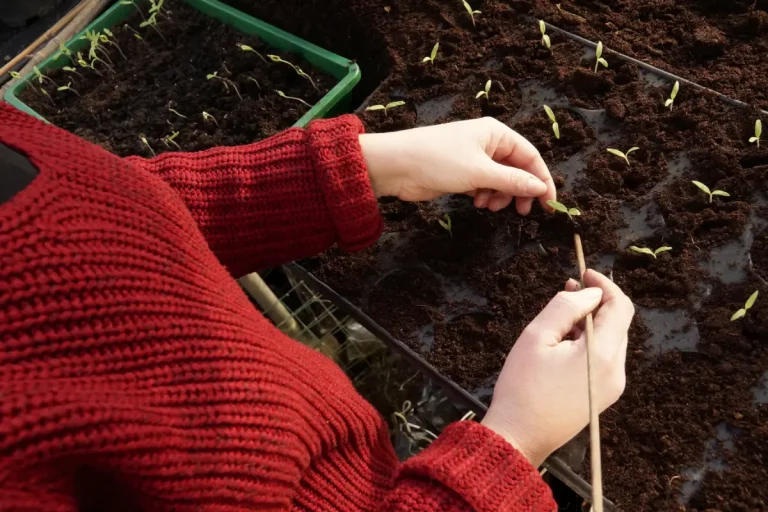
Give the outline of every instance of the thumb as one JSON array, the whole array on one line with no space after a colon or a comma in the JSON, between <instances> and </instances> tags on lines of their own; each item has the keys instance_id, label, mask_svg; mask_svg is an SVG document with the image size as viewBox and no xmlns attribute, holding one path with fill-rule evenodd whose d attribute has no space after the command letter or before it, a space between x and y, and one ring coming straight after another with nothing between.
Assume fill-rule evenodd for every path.
<instances>
[{"instance_id":1,"label":"thumb","mask_svg":"<svg viewBox=\"0 0 768 512\"><path fill-rule=\"evenodd\" d=\"M599 306L602 298L602 289L593 287L574 292L559 292L548 304L545 308L525 329L536 334L536 338L551 346L557 345L573 328L576 324Z\"/></svg>"},{"instance_id":2,"label":"thumb","mask_svg":"<svg viewBox=\"0 0 768 512\"><path fill-rule=\"evenodd\" d=\"M501 164L494 161L488 157L484 158L488 160L481 164L473 181L473 188L476 189L484 188L498 191L506 195L518 197L538 197L544 195L547 191L547 185L542 181L533 175L521 169Z\"/></svg>"}]
</instances>

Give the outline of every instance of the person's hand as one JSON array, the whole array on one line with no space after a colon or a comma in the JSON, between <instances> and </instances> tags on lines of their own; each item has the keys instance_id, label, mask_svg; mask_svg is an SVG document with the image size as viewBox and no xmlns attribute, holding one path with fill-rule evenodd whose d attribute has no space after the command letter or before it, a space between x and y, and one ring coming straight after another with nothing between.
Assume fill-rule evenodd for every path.
<instances>
[{"instance_id":1,"label":"person's hand","mask_svg":"<svg viewBox=\"0 0 768 512\"><path fill-rule=\"evenodd\" d=\"M629 326L634 313L634 307L631 301L618 287L602 274L589 270L584 277L586 289L577 292L578 283L572 279L567 283L565 292L560 292L525 329L508 356L496 385L491 405L482 423L501 435L520 451L535 466L539 466L545 458L580 432L589 423L589 409L586 346L586 339L579 322L590 312L599 307L594 319L595 364L598 404L601 412L617 401L625 387L625 364Z\"/></svg>"},{"instance_id":2,"label":"person's hand","mask_svg":"<svg viewBox=\"0 0 768 512\"><path fill-rule=\"evenodd\" d=\"M394 196L406 201L428 201L448 193L460 193L472 195L476 207L497 211L508 206L515 197L517 210L521 215L530 213L533 198L539 198L543 206L551 211L545 202L556 198L555 186L547 166L533 145L523 137L492 117L389 133L360 135L360 141L374 191L377 197Z\"/></svg>"}]
</instances>

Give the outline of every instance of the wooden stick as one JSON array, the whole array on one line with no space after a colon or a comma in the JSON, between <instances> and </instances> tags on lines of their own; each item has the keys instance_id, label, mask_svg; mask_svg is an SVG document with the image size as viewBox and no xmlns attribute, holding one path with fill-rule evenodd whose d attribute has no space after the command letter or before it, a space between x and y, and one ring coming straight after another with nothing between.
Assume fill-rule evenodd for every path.
<instances>
[{"instance_id":1,"label":"wooden stick","mask_svg":"<svg viewBox=\"0 0 768 512\"><path fill-rule=\"evenodd\" d=\"M603 512L603 499L600 441L599 414L596 393L596 387L593 364L595 360L594 349L594 327L593 316L590 312L586 317L586 340L588 375L588 388L590 421L589 425L590 437L591 476L592 484L592 512ZM575 234L574 239L580 276L581 288L584 289L584 275L586 271L586 267L581 238L579 234Z\"/></svg>"},{"instance_id":2,"label":"wooden stick","mask_svg":"<svg viewBox=\"0 0 768 512\"><path fill-rule=\"evenodd\" d=\"M60 31L81 11L82 11L91 0L82 0L55 24L21 52L7 63L0 69L0 76L4 75L14 68L16 64L25 58L48 39L56 34Z\"/></svg>"}]
</instances>

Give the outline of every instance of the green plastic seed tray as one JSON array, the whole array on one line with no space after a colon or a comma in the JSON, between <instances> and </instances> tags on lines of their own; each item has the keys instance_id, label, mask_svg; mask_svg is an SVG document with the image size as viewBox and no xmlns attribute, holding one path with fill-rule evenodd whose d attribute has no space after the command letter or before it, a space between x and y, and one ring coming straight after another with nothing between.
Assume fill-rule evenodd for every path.
<instances>
[{"instance_id":1,"label":"green plastic seed tray","mask_svg":"<svg viewBox=\"0 0 768 512\"><path fill-rule=\"evenodd\" d=\"M270 46L296 55L300 55L313 65L340 81L317 103L296 122L294 126L305 126L312 120L326 116L347 96L359 81L361 77L359 66L353 62L235 9L216 0L182 0L191 7L244 33L254 35ZM88 41L80 38L88 31L99 31L117 26L135 12L136 8L133 4L122 4L118 1L82 31L64 45L73 53L88 47ZM21 110L46 121L43 117L19 99L19 95L34 77L33 72L17 80L7 91L4 97L6 102ZM61 68L70 61L57 51L51 56L39 64L39 69L44 72ZM137 0L140 5L145 3Z\"/></svg>"}]
</instances>

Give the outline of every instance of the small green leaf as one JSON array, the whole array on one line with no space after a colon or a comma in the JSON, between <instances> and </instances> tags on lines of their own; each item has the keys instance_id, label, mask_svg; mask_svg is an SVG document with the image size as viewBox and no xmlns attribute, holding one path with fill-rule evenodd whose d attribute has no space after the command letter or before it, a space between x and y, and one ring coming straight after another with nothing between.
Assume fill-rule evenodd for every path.
<instances>
[{"instance_id":1,"label":"small green leaf","mask_svg":"<svg viewBox=\"0 0 768 512\"><path fill-rule=\"evenodd\" d=\"M148 21L144 21L139 24L140 29L150 25L150 22Z\"/></svg>"},{"instance_id":2,"label":"small green leaf","mask_svg":"<svg viewBox=\"0 0 768 512\"><path fill-rule=\"evenodd\" d=\"M651 249L643 247L631 246L630 249L634 252L638 253L647 254L651 256L656 257L654 253Z\"/></svg>"},{"instance_id":3,"label":"small green leaf","mask_svg":"<svg viewBox=\"0 0 768 512\"><path fill-rule=\"evenodd\" d=\"M431 62L434 60L430 57L424 57L421 62L423 63L426 62Z\"/></svg>"},{"instance_id":4,"label":"small green leaf","mask_svg":"<svg viewBox=\"0 0 768 512\"><path fill-rule=\"evenodd\" d=\"M626 151L625 156L628 157L631 153L640 149L639 147L633 147Z\"/></svg>"},{"instance_id":5,"label":"small green leaf","mask_svg":"<svg viewBox=\"0 0 768 512\"><path fill-rule=\"evenodd\" d=\"M238 47L243 51L253 51L253 49L251 46L243 44L238 44Z\"/></svg>"},{"instance_id":6,"label":"small green leaf","mask_svg":"<svg viewBox=\"0 0 768 512\"><path fill-rule=\"evenodd\" d=\"M717 196L730 197L730 194L724 191L720 190L716 190L712 192L713 197L714 196Z\"/></svg>"},{"instance_id":7,"label":"small green leaf","mask_svg":"<svg viewBox=\"0 0 768 512\"><path fill-rule=\"evenodd\" d=\"M396 101L386 104L385 109L389 109L399 107L404 105L407 103L404 101Z\"/></svg>"},{"instance_id":8,"label":"small green leaf","mask_svg":"<svg viewBox=\"0 0 768 512\"><path fill-rule=\"evenodd\" d=\"M564 213L568 214L568 209L562 204L556 201L552 200L548 200L547 199L546 204L555 210Z\"/></svg>"},{"instance_id":9,"label":"small green leaf","mask_svg":"<svg viewBox=\"0 0 768 512\"><path fill-rule=\"evenodd\" d=\"M745 309L749 309L753 306L756 301L758 297L759 292L755 291L749 298L745 304Z\"/></svg>"},{"instance_id":10,"label":"small green leaf","mask_svg":"<svg viewBox=\"0 0 768 512\"><path fill-rule=\"evenodd\" d=\"M732 322L742 318L746 315L746 309L739 309L738 311L733 314L730 320Z\"/></svg>"},{"instance_id":11,"label":"small green leaf","mask_svg":"<svg viewBox=\"0 0 768 512\"><path fill-rule=\"evenodd\" d=\"M749 140L750 143L754 143L759 139L756 137L751 137Z\"/></svg>"},{"instance_id":12,"label":"small green leaf","mask_svg":"<svg viewBox=\"0 0 768 512\"><path fill-rule=\"evenodd\" d=\"M567 211L568 215L573 216L580 216L581 214L581 213L578 209L574 208L572 208Z\"/></svg>"},{"instance_id":13,"label":"small green leaf","mask_svg":"<svg viewBox=\"0 0 768 512\"><path fill-rule=\"evenodd\" d=\"M207 80L210 80L214 78L217 78L217 72L214 72L206 75Z\"/></svg>"},{"instance_id":14,"label":"small green leaf","mask_svg":"<svg viewBox=\"0 0 768 512\"><path fill-rule=\"evenodd\" d=\"M490 79L486 82L485 86L484 91L485 89L486 94L489 93L490 90L492 85L492 81Z\"/></svg>"},{"instance_id":15,"label":"small green leaf","mask_svg":"<svg viewBox=\"0 0 768 512\"><path fill-rule=\"evenodd\" d=\"M113 33L107 28L104 28L103 31L107 36L112 37L113 37Z\"/></svg>"},{"instance_id":16,"label":"small green leaf","mask_svg":"<svg viewBox=\"0 0 768 512\"><path fill-rule=\"evenodd\" d=\"M599 41L596 48L596 58L599 60L601 58L603 50L603 45L601 41Z\"/></svg>"},{"instance_id":17,"label":"small green leaf","mask_svg":"<svg viewBox=\"0 0 768 512\"><path fill-rule=\"evenodd\" d=\"M556 122L555 122L552 124L552 128L557 140L561 139L560 138L559 124Z\"/></svg>"},{"instance_id":18,"label":"small green leaf","mask_svg":"<svg viewBox=\"0 0 768 512\"><path fill-rule=\"evenodd\" d=\"M61 68L64 69L62 70L69 72L74 72L76 71L75 68L74 68L70 66L65 66Z\"/></svg>"},{"instance_id":19,"label":"small green leaf","mask_svg":"<svg viewBox=\"0 0 768 512\"><path fill-rule=\"evenodd\" d=\"M378 105L373 105L366 108L365 110L368 111L373 111L384 110L386 107L384 105L376 104Z\"/></svg>"},{"instance_id":20,"label":"small green leaf","mask_svg":"<svg viewBox=\"0 0 768 512\"><path fill-rule=\"evenodd\" d=\"M439 46L439 42L433 46L430 56L431 60L435 61L434 60L436 57L438 52Z\"/></svg>"},{"instance_id":21,"label":"small green leaf","mask_svg":"<svg viewBox=\"0 0 768 512\"><path fill-rule=\"evenodd\" d=\"M762 124L760 119L757 119L755 123L755 135L758 140L761 136L762 130Z\"/></svg>"},{"instance_id":22,"label":"small green leaf","mask_svg":"<svg viewBox=\"0 0 768 512\"><path fill-rule=\"evenodd\" d=\"M486 93L485 91L481 91L477 93L475 98L477 99L481 97L482 96L486 95Z\"/></svg>"},{"instance_id":23,"label":"small green leaf","mask_svg":"<svg viewBox=\"0 0 768 512\"><path fill-rule=\"evenodd\" d=\"M542 39L544 44L547 49L551 49L551 41L549 36L545 34L544 34Z\"/></svg>"},{"instance_id":24,"label":"small green leaf","mask_svg":"<svg viewBox=\"0 0 768 512\"><path fill-rule=\"evenodd\" d=\"M626 159L626 155L622 151L615 149L611 148L607 148L606 151L610 153L623 159Z\"/></svg>"},{"instance_id":25,"label":"small green leaf","mask_svg":"<svg viewBox=\"0 0 768 512\"><path fill-rule=\"evenodd\" d=\"M654 255L656 256L661 253L670 251L674 248L666 246L663 246L658 248L654 251Z\"/></svg>"},{"instance_id":26,"label":"small green leaf","mask_svg":"<svg viewBox=\"0 0 768 512\"><path fill-rule=\"evenodd\" d=\"M281 62L282 60L279 56L271 54L268 54L267 57L274 62Z\"/></svg>"},{"instance_id":27,"label":"small green leaf","mask_svg":"<svg viewBox=\"0 0 768 512\"><path fill-rule=\"evenodd\" d=\"M605 67L606 68L608 68L608 63L605 59L601 58L599 60L598 58L598 63Z\"/></svg>"},{"instance_id":28,"label":"small green leaf","mask_svg":"<svg viewBox=\"0 0 768 512\"><path fill-rule=\"evenodd\" d=\"M279 90L275 90L278 95L284 98L286 97L285 93L283 91Z\"/></svg>"},{"instance_id":29,"label":"small green leaf","mask_svg":"<svg viewBox=\"0 0 768 512\"><path fill-rule=\"evenodd\" d=\"M15 71L11 71L10 74L10 76L14 79L20 79L22 78L20 74L21 73L19 73Z\"/></svg>"},{"instance_id":30,"label":"small green leaf","mask_svg":"<svg viewBox=\"0 0 768 512\"><path fill-rule=\"evenodd\" d=\"M545 35L546 33L546 26L545 22L542 21L544 20L539 20L539 28L542 35Z\"/></svg>"},{"instance_id":31,"label":"small green leaf","mask_svg":"<svg viewBox=\"0 0 768 512\"><path fill-rule=\"evenodd\" d=\"M543 105L543 107L550 121L554 123L557 122L555 115L552 109L547 105Z\"/></svg>"},{"instance_id":32,"label":"small green leaf","mask_svg":"<svg viewBox=\"0 0 768 512\"><path fill-rule=\"evenodd\" d=\"M143 40L143 38L138 34L137 33L133 33L134 37L140 40Z\"/></svg>"},{"instance_id":33,"label":"small green leaf","mask_svg":"<svg viewBox=\"0 0 768 512\"><path fill-rule=\"evenodd\" d=\"M680 87L679 81L676 81L673 87L672 91L670 95L670 99L674 100L676 97L679 91Z\"/></svg>"},{"instance_id":34,"label":"small green leaf","mask_svg":"<svg viewBox=\"0 0 768 512\"><path fill-rule=\"evenodd\" d=\"M667 99L665 102L665 107L668 107L673 104L674 101L671 99Z\"/></svg>"},{"instance_id":35,"label":"small green leaf","mask_svg":"<svg viewBox=\"0 0 768 512\"><path fill-rule=\"evenodd\" d=\"M691 182L697 187L704 192L709 195L711 195L711 192L709 188L704 184L698 181L694 180Z\"/></svg>"}]
</instances>

